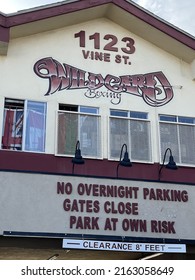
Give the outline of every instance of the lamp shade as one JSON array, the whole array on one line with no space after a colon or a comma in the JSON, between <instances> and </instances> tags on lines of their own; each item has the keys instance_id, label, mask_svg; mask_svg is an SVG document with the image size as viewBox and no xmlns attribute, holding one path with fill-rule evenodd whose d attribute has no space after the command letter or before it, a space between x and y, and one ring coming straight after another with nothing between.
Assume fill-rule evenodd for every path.
<instances>
[{"instance_id":1,"label":"lamp shade","mask_svg":"<svg viewBox=\"0 0 195 280\"><path fill-rule=\"evenodd\" d=\"M176 164L172 155L170 155L168 165L167 163L166 168L174 170L178 169L177 165Z\"/></svg>"},{"instance_id":2,"label":"lamp shade","mask_svg":"<svg viewBox=\"0 0 195 280\"><path fill-rule=\"evenodd\" d=\"M84 164L84 160L81 155L81 151L78 147L75 152L75 156L76 157L72 158L72 163L77 164Z\"/></svg>"},{"instance_id":3,"label":"lamp shade","mask_svg":"<svg viewBox=\"0 0 195 280\"><path fill-rule=\"evenodd\" d=\"M74 164L84 164L84 160L81 155L80 145L80 141L78 140L76 144L75 153L74 159L73 157L72 160L72 161L74 167Z\"/></svg>"},{"instance_id":4,"label":"lamp shade","mask_svg":"<svg viewBox=\"0 0 195 280\"><path fill-rule=\"evenodd\" d=\"M129 155L127 151L127 145L125 144L124 143L121 149L120 156L119 164L118 162L117 169L117 179L118 177L118 172L119 166L130 167L132 166L132 164L129 158ZM125 148L124 156L122 160L123 149Z\"/></svg>"},{"instance_id":5,"label":"lamp shade","mask_svg":"<svg viewBox=\"0 0 195 280\"><path fill-rule=\"evenodd\" d=\"M119 164L122 166L124 166L128 167L132 166L132 164L129 158L128 152L126 151L125 150L124 157L120 162Z\"/></svg>"}]
</instances>

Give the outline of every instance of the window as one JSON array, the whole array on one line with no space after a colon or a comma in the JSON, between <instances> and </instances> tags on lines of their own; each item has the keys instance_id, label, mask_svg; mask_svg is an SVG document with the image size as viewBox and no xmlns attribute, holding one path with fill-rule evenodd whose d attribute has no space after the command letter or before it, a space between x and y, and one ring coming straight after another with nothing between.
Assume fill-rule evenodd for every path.
<instances>
[{"instance_id":1,"label":"window","mask_svg":"<svg viewBox=\"0 0 195 280\"><path fill-rule=\"evenodd\" d=\"M59 104L58 118L57 120L58 124L57 141L57 154L66 155L73 155L75 151L75 146L78 139L80 142L80 146L83 156L89 157L100 158L102 154L101 149L101 143L100 122L99 109L95 107L80 106L76 106Z\"/></svg>"},{"instance_id":2,"label":"window","mask_svg":"<svg viewBox=\"0 0 195 280\"><path fill-rule=\"evenodd\" d=\"M11 99L5 98L4 113L3 130L2 137L2 149L17 150L31 151L38 152L44 152L45 150L46 113L46 103L42 102L25 101L23 100Z\"/></svg>"},{"instance_id":3,"label":"window","mask_svg":"<svg viewBox=\"0 0 195 280\"><path fill-rule=\"evenodd\" d=\"M148 119L148 114L143 112L127 111L111 110L110 113L110 159L119 159L122 145L125 143L127 144L131 160L138 161L144 161L151 162L151 154L150 123Z\"/></svg>"},{"instance_id":4,"label":"window","mask_svg":"<svg viewBox=\"0 0 195 280\"><path fill-rule=\"evenodd\" d=\"M25 150L32 151L37 151L44 152L45 150L45 141L46 121L46 103L41 102L37 102L27 101L26 117L25 134Z\"/></svg>"},{"instance_id":5,"label":"window","mask_svg":"<svg viewBox=\"0 0 195 280\"><path fill-rule=\"evenodd\" d=\"M162 162L165 150L169 147L172 151L174 158L177 163L186 164L195 164L195 118L179 116L175 116L159 115L160 129L160 136L161 158Z\"/></svg>"}]
</instances>

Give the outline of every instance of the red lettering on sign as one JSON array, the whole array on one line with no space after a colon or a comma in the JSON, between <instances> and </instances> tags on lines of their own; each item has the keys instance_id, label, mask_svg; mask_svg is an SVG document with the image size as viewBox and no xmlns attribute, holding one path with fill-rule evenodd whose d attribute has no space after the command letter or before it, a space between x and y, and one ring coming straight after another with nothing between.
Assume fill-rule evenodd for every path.
<instances>
[{"instance_id":1,"label":"red lettering on sign","mask_svg":"<svg viewBox=\"0 0 195 280\"><path fill-rule=\"evenodd\" d=\"M93 93L96 90L104 86L108 90L114 93L121 93L132 94L143 98L146 103L151 106L162 106L168 103L173 97L173 93L172 88L169 82L165 76L162 72L157 72L144 74L132 75L121 76L117 77L109 74L104 78L101 74L97 74L85 71L74 67L64 63L62 64L50 57L48 57L40 60L35 63L34 68L34 72L40 77L49 80L49 86L48 90L45 95L49 95L53 94L57 91L75 89L86 89ZM90 55L87 52L85 55L86 56ZM128 58L124 58L126 63ZM164 96L161 99L161 93ZM107 55L105 59L109 59Z\"/></svg>"}]
</instances>

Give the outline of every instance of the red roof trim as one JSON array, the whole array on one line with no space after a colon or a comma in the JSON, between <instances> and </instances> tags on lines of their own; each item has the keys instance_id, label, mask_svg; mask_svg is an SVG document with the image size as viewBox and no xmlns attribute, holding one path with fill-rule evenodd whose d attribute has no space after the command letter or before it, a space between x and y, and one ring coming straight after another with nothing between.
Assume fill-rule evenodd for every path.
<instances>
[{"instance_id":1,"label":"red roof trim","mask_svg":"<svg viewBox=\"0 0 195 280\"><path fill-rule=\"evenodd\" d=\"M76 2L68 3L61 4L63 5L47 6L46 8L42 8L34 10L27 10L27 11L8 16L7 21L7 25L10 27L32 22L49 18L66 14L90 8L113 2L112 0L103 0L97 1L85 0L84 0Z\"/></svg>"},{"instance_id":2,"label":"red roof trim","mask_svg":"<svg viewBox=\"0 0 195 280\"><path fill-rule=\"evenodd\" d=\"M10 42L9 41L9 30L11 29L0 26L0 41L6 43Z\"/></svg>"}]
</instances>

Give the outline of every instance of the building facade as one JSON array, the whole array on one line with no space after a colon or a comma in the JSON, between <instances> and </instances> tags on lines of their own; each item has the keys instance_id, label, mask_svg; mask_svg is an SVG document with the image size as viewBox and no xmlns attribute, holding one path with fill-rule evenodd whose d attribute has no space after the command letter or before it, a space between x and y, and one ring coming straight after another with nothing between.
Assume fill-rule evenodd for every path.
<instances>
[{"instance_id":1,"label":"building facade","mask_svg":"<svg viewBox=\"0 0 195 280\"><path fill-rule=\"evenodd\" d=\"M94 249L104 259L104 249L111 252L108 258L121 258L119 248L125 254L125 258L138 258L138 253L147 255L160 252L162 258L193 258L195 234L195 171L195 113L194 109L195 95L195 38L151 14L130 1L103 0L99 1L82 0L84 1L66 1L31 9L8 15L0 14L0 83L1 87L0 102L1 159L0 164L1 187L0 220L0 228L1 242L13 240L18 244L26 237L30 244L36 244L45 237L51 242L66 240L85 240L81 258L91 258ZM186 252L168 251L163 250L167 244L178 244L187 246ZM127 250L128 244L144 246L145 250ZM165 166L170 157L175 164L171 170ZM149 246L155 243L156 249ZM72 161L76 151L76 160ZM119 242L112 246L112 242Z\"/></svg>"}]
</instances>

